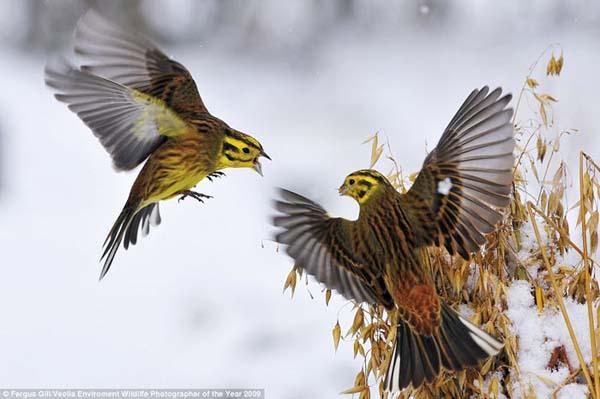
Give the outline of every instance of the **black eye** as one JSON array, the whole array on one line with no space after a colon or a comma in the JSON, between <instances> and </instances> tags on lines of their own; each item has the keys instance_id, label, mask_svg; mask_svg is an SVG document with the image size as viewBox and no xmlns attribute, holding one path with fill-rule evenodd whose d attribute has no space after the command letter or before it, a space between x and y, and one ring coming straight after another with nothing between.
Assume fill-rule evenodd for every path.
<instances>
[{"instance_id":1,"label":"black eye","mask_svg":"<svg viewBox=\"0 0 600 399\"><path fill-rule=\"evenodd\" d=\"M250 151L248 147L245 147L241 150L245 153L248 154Z\"/></svg>"},{"instance_id":2,"label":"black eye","mask_svg":"<svg viewBox=\"0 0 600 399\"><path fill-rule=\"evenodd\" d=\"M355 181L354 179L350 179L349 182L350 185L352 185L356 182Z\"/></svg>"}]
</instances>

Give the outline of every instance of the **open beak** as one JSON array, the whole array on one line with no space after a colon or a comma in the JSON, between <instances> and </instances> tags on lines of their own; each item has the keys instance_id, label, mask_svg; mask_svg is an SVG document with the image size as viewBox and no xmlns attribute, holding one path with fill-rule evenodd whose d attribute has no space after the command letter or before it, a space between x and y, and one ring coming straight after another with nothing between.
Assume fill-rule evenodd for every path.
<instances>
[{"instance_id":1,"label":"open beak","mask_svg":"<svg viewBox=\"0 0 600 399\"><path fill-rule=\"evenodd\" d=\"M261 176L263 176L262 170L262 166L260 162L257 158L254 163L253 170L254 170Z\"/></svg>"},{"instance_id":2,"label":"open beak","mask_svg":"<svg viewBox=\"0 0 600 399\"><path fill-rule=\"evenodd\" d=\"M254 162L254 164L253 169L261 176L263 176L262 170L262 166L257 157ZM260 156L264 157L270 160L272 159L263 151L261 151Z\"/></svg>"},{"instance_id":3,"label":"open beak","mask_svg":"<svg viewBox=\"0 0 600 399\"><path fill-rule=\"evenodd\" d=\"M339 187L338 192L340 196L346 195L347 193L347 189L345 185L343 185Z\"/></svg>"}]
</instances>

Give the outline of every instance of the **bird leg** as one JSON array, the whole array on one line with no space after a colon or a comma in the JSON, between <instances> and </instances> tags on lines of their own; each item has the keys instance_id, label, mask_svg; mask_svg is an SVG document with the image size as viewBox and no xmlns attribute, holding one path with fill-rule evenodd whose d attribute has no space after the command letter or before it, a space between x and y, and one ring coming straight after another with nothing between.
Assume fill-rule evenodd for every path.
<instances>
[{"instance_id":1,"label":"bird leg","mask_svg":"<svg viewBox=\"0 0 600 399\"><path fill-rule=\"evenodd\" d=\"M178 202L185 199L188 196L197 200L200 202L204 203L204 199L208 199L212 198L212 196L204 194L189 190L185 190L180 192L177 194L181 194L181 196L178 200Z\"/></svg>"},{"instance_id":2,"label":"bird leg","mask_svg":"<svg viewBox=\"0 0 600 399\"><path fill-rule=\"evenodd\" d=\"M212 182L213 180L213 178L219 178L225 176L225 174L224 172L216 171L214 172L213 172L208 175L207 176L208 180Z\"/></svg>"}]
</instances>

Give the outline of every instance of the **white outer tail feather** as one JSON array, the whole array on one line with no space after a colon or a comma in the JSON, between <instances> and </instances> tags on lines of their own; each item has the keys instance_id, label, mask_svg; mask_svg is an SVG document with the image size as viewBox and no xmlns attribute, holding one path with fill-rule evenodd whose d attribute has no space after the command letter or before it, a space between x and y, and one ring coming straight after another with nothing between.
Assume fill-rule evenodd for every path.
<instances>
[{"instance_id":1,"label":"white outer tail feather","mask_svg":"<svg viewBox=\"0 0 600 399\"><path fill-rule=\"evenodd\" d=\"M393 398L395 393L399 393L400 391L398 382L400 377L400 362L397 345L394 345L394 349L392 354L392 358L391 358L389 367L393 367L392 373L386 373L386 377L389 377L388 381L384 384L389 387L390 393L390 399Z\"/></svg>"},{"instance_id":2,"label":"white outer tail feather","mask_svg":"<svg viewBox=\"0 0 600 399\"><path fill-rule=\"evenodd\" d=\"M463 317L459 315L459 320L469 329L471 338L476 342L478 346L486 352L489 356L493 356L499 353L504 345L500 342L472 323Z\"/></svg>"},{"instance_id":3,"label":"white outer tail feather","mask_svg":"<svg viewBox=\"0 0 600 399\"><path fill-rule=\"evenodd\" d=\"M500 342L477 326L459 314L457 312L457 315L460 321L469 331L469 335L477 345L491 357L496 355L500 352L504 345L502 342ZM401 372L400 367L401 360L398 351L398 345L395 343L389 366L387 367L391 367L391 372L386 372L384 385L388 387L389 397L391 399L395 398L401 391L399 386L400 372Z\"/></svg>"}]
</instances>

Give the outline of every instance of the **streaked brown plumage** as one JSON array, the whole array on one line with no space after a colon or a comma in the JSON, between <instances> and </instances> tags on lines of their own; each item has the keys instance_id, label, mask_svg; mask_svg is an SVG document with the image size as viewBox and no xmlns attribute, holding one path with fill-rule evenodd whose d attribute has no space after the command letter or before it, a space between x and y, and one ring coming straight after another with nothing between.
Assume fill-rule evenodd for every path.
<instances>
[{"instance_id":1,"label":"streaked brown plumage","mask_svg":"<svg viewBox=\"0 0 600 399\"><path fill-rule=\"evenodd\" d=\"M512 109L506 108L511 98L510 94L502 97L500 88L491 92L485 87L471 93L444 132L437 146L426 158L419 174L410 190L404 194L399 194L384 176L373 170L360 170L347 176L339 193L353 197L361 206L357 221L329 217L323 208L307 198L283 189L274 205L281 214L274 218L274 225L283 229L276 236L276 241L287 245L286 250L296 263L319 281L352 301L384 305L388 310L397 309L398 318L396 346L385 379L386 390L397 391L411 384L415 388L438 375L442 366L449 370L461 370L497 353L502 347L501 343L466 320L448 306L437 294L432 278L420 264L419 250L430 245L444 245L451 254L457 253L466 259L485 243L485 235L493 231L502 216L495 208L507 207L511 190L514 141L511 121Z\"/></svg>"},{"instance_id":2,"label":"streaked brown plumage","mask_svg":"<svg viewBox=\"0 0 600 399\"><path fill-rule=\"evenodd\" d=\"M107 273L122 241L125 248L136 243L138 233L147 234L150 226L160 224L158 202L179 195L192 197L200 201L209 197L189 190L203 179L222 175L221 169L232 167L250 167L262 175L259 157L267 157L258 141L252 137L229 127L226 123L210 114L204 105L191 74L179 63L169 58L148 40L113 25L92 10L87 12L79 21L75 34L75 52L87 64L76 68L63 59L47 64L45 72L47 85L55 89L57 99L68 104L69 109L76 113L91 130L111 156L116 170L131 170L147 159L132 187L127 202L105 241L104 263L100 278Z\"/></svg>"}]
</instances>

